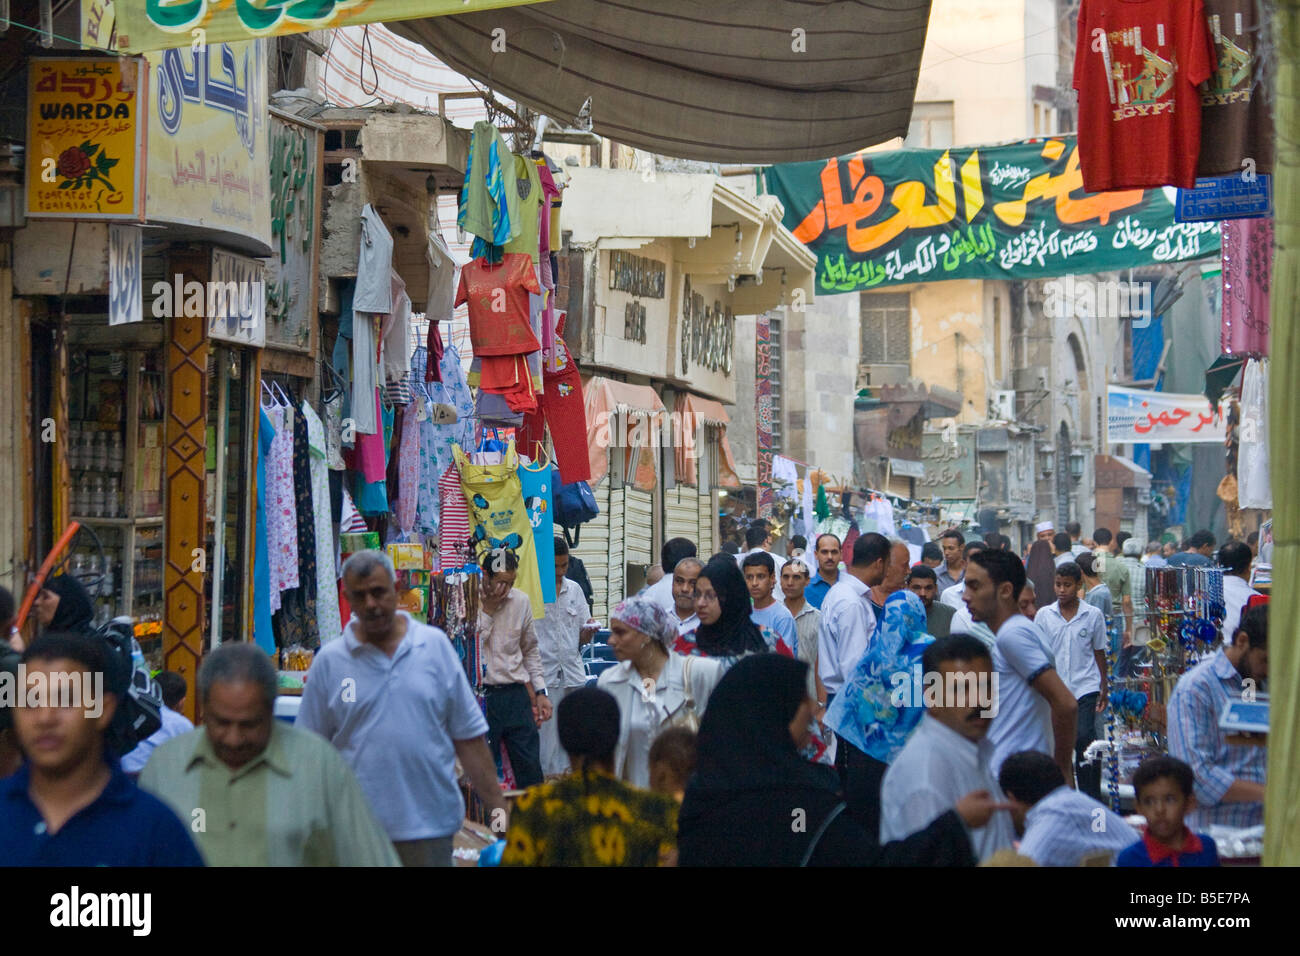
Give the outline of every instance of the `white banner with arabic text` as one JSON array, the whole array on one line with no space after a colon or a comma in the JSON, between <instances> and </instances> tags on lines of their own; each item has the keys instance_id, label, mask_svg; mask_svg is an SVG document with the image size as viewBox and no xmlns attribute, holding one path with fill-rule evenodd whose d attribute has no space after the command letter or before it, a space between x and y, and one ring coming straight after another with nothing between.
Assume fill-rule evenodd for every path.
<instances>
[{"instance_id":1,"label":"white banner with arabic text","mask_svg":"<svg viewBox=\"0 0 1300 956\"><path fill-rule=\"evenodd\" d=\"M1108 387L1108 442L1113 445L1135 443L1224 443L1226 436L1225 408L1215 409L1204 395L1178 394L1125 388L1113 385Z\"/></svg>"}]
</instances>

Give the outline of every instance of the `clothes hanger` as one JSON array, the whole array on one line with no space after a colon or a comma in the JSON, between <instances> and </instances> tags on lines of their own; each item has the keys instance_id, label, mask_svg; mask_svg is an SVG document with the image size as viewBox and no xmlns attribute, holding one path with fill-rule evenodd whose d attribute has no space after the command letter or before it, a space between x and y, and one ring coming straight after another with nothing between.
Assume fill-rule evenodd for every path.
<instances>
[{"instance_id":1,"label":"clothes hanger","mask_svg":"<svg viewBox=\"0 0 1300 956\"><path fill-rule=\"evenodd\" d=\"M293 402L278 382L273 382L272 386L275 394L278 394L281 401L281 407L292 408Z\"/></svg>"},{"instance_id":2,"label":"clothes hanger","mask_svg":"<svg viewBox=\"0 0 1300 956\"><path fill-rule=\"evenodd\" d=\"M270 399L272 407L278 407L275 394L271 389L265 378L261 382L262 389Z\"/></svg>"},{"instance_id":3,"label":"clothes hanger","mask_svg":"<svg viewBox=\"0 0 1300 956\"><path fill-rule=\"evenodd\" d=\"M524 465L523 468L531 472L539 472L547 470L551 467L551 456L547 448L539 441L535 441L535 453L533 457L533 466ZM540 462L542 456L545 456L546 460L544 464Z\"/></svg>"}]
</instances>

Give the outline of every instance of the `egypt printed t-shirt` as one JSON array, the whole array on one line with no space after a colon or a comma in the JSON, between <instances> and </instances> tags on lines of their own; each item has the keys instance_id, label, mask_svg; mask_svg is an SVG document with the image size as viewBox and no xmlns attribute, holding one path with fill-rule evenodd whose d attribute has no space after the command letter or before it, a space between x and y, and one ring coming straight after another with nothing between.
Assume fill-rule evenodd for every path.
<instances>
[{"instance_id":1,"label":"egypt printed t-shirt","mask_svg":"<svg viewBox=\"0 0 1300 956\"><path fill-rule=\"evenodd\" d=\"M1261 76L1260 31L1256 0L1203 0L1207 24L1215 55L1210 78L1201 86L1202 124L1198 176L1241 174L1245 160L1252 160L1256 174L1272 173L1274 158L1274 134L1269 102L1270 90Z\"/></svg>"},{"instance_id":2,"label":"egypt printed t-shirt","mask_svg":"<svg viewBox=\"0 0 1300 956\"><path fill-rule=\"evenodd\" d=\"M1215 58L1206 23L1202 0L1084 0L1080 13L1073 85L1079 93L1078 147L1084 188L1090 192L1169 185L1194 188L1201 137L1201 92L1195 88L1210 77Z\"/></svg>"},{"instance_id":3,"label":"egypt printed t-shirt","mask_svg":"<svg viewBox=\"0 0 1300 956\"><path fill-rule=\"evenodd\" d=\"M527 354L540 351L541 345L530 325L529 292L540 295L541 290L531 256L524 253L505 254L502 264L491 266L483 259L476 259L462 269L454 305L468 305L472 350L475 356L493 356Z\"/></svg>"}]
</instances>

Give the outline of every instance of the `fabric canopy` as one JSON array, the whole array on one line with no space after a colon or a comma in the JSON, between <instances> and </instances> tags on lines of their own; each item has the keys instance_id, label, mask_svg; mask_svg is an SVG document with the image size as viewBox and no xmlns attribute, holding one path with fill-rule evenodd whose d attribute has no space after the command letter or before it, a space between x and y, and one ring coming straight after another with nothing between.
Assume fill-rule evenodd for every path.
<instances>
[{"instance_id":1,"label":"fabric canopy","mask_svg":"<svg viewBox=\"0 0 1300 956\"><path fill-rule=\"evenodd\" d=\"M699 432L701 425L711 425L721 428L719 444L721 456L718 466L718 485L728 488L741 488L741 483L737 474L736 463L726 433L729 417L719 402L688 393L680 393L674 410L678 423L679 436L674 436L676 477L679 482L696 486L698 479L696 463L700 457Z\"/></svg>"},{"instance_id":2,"label":"fabric canopy","mask_svg":"<svg viewBox=\"0 0 1300 956\"><path fill-rule=\"evenodd\" d=\"M595 375L583 381L584 401L588 432L590 471L589 483L593 488L608 474L611 449L624 449L624 475L628 477L628 483L641 490L652 490L656 483L655 454L641 454L643 449L657 447L666 407L652 387L615 381Z\"/></svg>"},{"instance_id":3,"label":"fabric canopy","mask_svg":"<svg viewBox=\"0 0 1300 956\"><path fill-rule=\"evenodd\" d=\"M720 162L785 162L823 159L881 143L907 133L930 12L930 0L660 0L642 7L619 0L553 0L535 5L390 23L392 31L425 47L453 68L564 123L575 121L588 98L594 131L622 143L674 157Z\"/></svg>"}]
</instances>

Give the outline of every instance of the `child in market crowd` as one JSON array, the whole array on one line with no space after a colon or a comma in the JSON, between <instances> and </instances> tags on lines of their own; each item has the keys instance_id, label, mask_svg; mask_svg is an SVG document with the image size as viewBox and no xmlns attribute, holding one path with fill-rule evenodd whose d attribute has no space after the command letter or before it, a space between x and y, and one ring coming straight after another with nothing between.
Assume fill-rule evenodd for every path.
<instances>
[{"instance_id":1,"label":"child in market crowd","mask_svg":"<svg viewBox=\"0 0 1300 956\"><path fill-rule=\"evenodd\" d=\"M686 727L673 727L662 732L651 745L649 756L650 788L653 792L671 796L680 804L683 799L688 781L695 768L696 756L696 734Z\"/></svg>"},{"instance_id":2,"label":"child in market crowd","mask_svg":"<svg viewBox=\"0 0 1300 956\"><path fill-rule=\"evenodd\" d=\"M776 565L771 555L760 550L743 558L742 571L752 603L751 619L757 626L769 628L780 640L785 656L796 657L798 645L796 628L793 616L782 602L776 601L774 589L776 582Z\"/></svg>"},{"instance_id":3,"label":"child in market crowd","mask_svg":"<svg viewBox=\"0 0 1300 956\"><path fill-rule=\"evenodd\" d=\"M1181 760L1168 756L1157 756L1145 760L1136 770L1133 781L1137 809L1146 818L1147 826L1143 839L1121 851L1116 861L1116 867L1207 867L1219 865L1215 842L1208 835L1193 833L1184 823L1185 815L1195 808L1196 800L1193 792L1194 776L1191 767Z\"/></svg>"}]
</instances>

